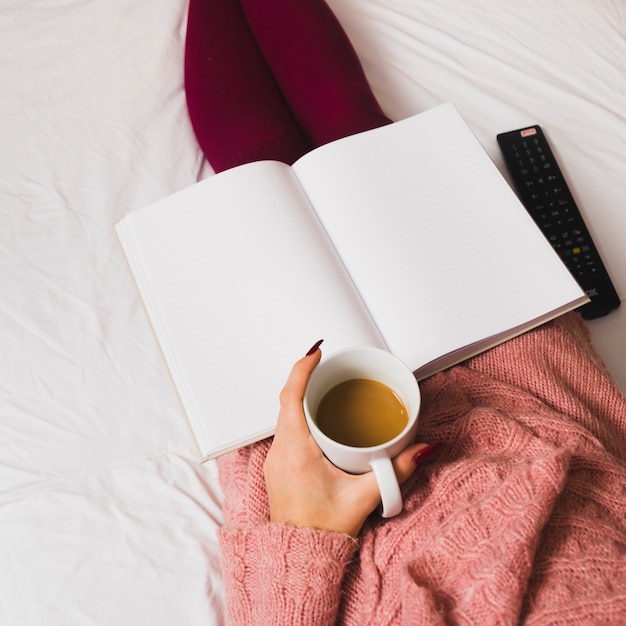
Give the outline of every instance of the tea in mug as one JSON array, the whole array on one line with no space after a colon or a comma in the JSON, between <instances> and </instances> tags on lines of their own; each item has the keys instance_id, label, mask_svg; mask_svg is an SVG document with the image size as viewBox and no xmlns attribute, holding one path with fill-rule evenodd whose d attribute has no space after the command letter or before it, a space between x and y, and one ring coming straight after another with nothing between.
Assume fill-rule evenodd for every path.
<instances>
[{"instance_id":1,"label":"tea in mug","mask_svg":"<svg viewBox=\"0 0 626 626\"><path fill-rule=\"evenodd\" d=\"M342 444L354 447L369 447L386 443L401 433L408 423L408 412L403 402L391 388L377 381L366 379L353 379L342 382L330 389L323 397L318 406L315 420L320 430L330 438Z\"/></svg>"}]
</instances>

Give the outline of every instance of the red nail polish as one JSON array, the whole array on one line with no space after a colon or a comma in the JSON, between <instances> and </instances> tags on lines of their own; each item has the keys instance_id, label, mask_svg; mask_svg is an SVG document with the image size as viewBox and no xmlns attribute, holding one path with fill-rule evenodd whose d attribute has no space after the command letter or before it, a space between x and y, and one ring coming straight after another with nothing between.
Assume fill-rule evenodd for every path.
<instances>
[{"instance_id":1,"label":"red nail polish","mask_svg":"<svg viewBox=\"0 0 626 626\"><path fill-rule=\"evenodd\" d=\"M324 340L322 339L321 339L314 344L306 354L306 356L310 356L316 352L317 351Z\"/></svg>"},{"instance_id":2,"label":"red nail polish","mask_svg":"<svg viewBox=\"0 0 626 626\"><path fill-rule=\"evenodd\" d=\"M423 448L416 453L412 460L415 465L423 463L431 459L441 446L441 443L437 442L429 445Z\"/></svg>"}]
</instances>

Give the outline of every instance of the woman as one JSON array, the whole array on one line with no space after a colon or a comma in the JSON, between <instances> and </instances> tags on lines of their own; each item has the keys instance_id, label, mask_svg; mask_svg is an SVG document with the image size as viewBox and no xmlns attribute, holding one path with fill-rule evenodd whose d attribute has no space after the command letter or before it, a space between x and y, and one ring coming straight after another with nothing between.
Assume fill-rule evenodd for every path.
<instances>
[{"instance_id":1,"label":"woman","mask_svg":"<svg viewBox=\"0 0 626 626\"><path fill-rule=\"evenodd\" d=\"M322 356L317 345L295 365L284 388L275 437L220 458L220 477L225 495L225 526L220 532L229 619L234 624L409 624L626 623L626 400L611 382L591 345L588 330L577 314L570 314L422 382L421 439L437 443L412 445L395 459L394 466L404 486L404 510L399 516L384 521L377 512L378 494L373 475L349 476L327 462L309 435L302 410L302 398L308 377ZM389 122L378 106L352 48L336 19L322 0L191 0L186 49L186 85L190 116L200 144L216 172L256 159L277 159L290 163L316 145Z\"/></svg>"},{"instance_id":2,"label":"woman","mask_svg":"<svg viewBox=\"0 0 626 626\"><path fill-rule=\"evenodd\" d=\"M200 145L216 172L254 160L273 159L291 163L314 147L342 137L389 123L373 95L356 54L339 23L326 4L320 0L190 0L185 57L185 87L190 117Z\"/></svg>"}]
</instances>

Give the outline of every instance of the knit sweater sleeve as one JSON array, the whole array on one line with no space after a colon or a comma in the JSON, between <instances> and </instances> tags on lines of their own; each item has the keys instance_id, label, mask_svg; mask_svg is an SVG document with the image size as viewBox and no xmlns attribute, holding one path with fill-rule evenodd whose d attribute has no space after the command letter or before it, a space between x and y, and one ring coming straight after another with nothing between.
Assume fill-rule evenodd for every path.
<instances>
[{"instance_id":1,"label":"knit sweater sleeve","mask_svg":"<svg viewBox=\"0 0 626 626\"><path fill-rule=\"evenodd\" d=\"M268 523L249 527L228 527L218 531L223 559L224 577L229 623L243 626L256 624L331 625L335 623L340 599L343 574L356 549L356 541L350 536L307 528L297 528L277 523Z\"/></svg>"}]
</instances>

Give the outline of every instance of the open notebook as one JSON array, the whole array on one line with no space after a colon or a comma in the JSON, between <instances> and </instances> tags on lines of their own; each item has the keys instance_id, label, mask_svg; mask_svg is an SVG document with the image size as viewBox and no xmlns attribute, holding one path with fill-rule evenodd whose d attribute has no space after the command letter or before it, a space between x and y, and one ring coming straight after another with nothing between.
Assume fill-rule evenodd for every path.
<instances>
[{"instance_id":1,"label":"open notebook","mask_svg":"<svg viewBox=\"0 0 626 626\"><path fill-rule=\"evenodd\" d=\"M272 434L278 410L278 394L294 361L317 339L324 338L326 352L353 345L374 345L390 350L423 378L587 302L586 298L453 106L446 104L402 121L328 144L307 154L291 167L274 161L251 163L219 174L152 205L128 214L115 228L204 460Z\"/></svg>"}]
</instances>

